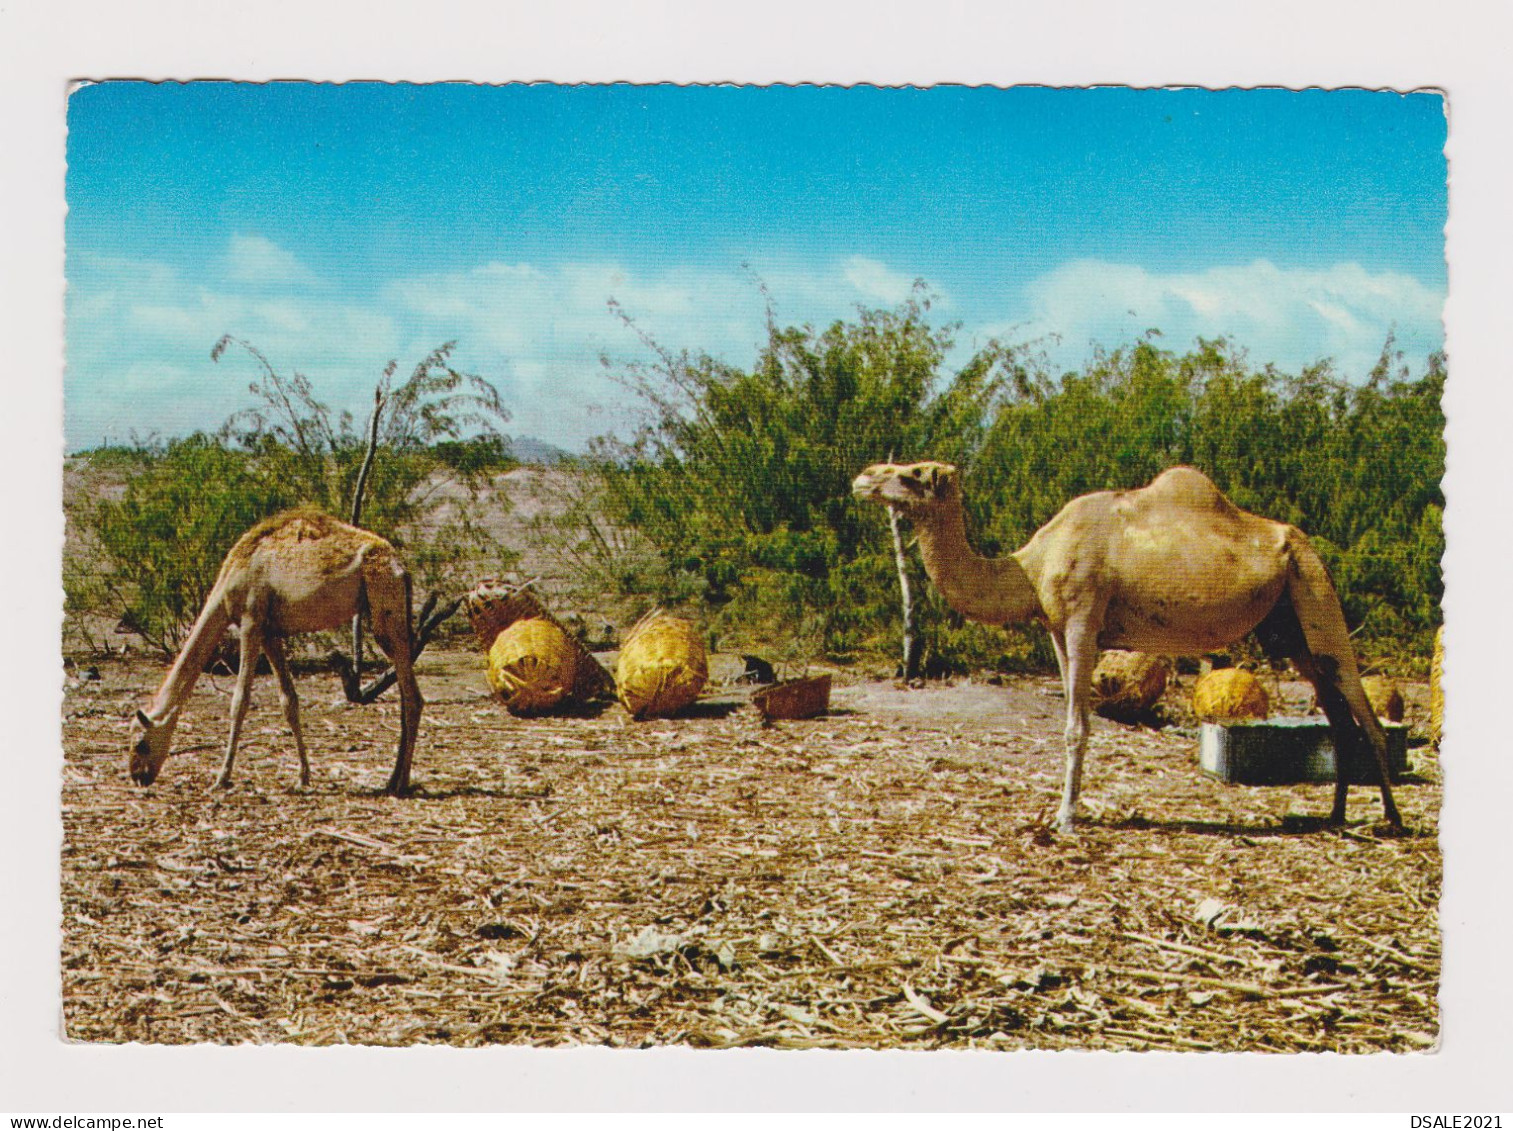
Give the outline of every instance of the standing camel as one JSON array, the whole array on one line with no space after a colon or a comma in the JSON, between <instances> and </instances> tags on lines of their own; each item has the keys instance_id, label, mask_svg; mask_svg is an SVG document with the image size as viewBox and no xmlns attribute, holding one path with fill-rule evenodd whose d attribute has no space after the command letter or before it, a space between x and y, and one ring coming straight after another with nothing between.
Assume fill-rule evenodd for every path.
<instances>
[{"instance_id":1,"label":"standing camel","mask_svg":"<svg viewBox=\"0 0 1513 1131\"><path fill-rule=\"evenodd\" d=\"M281 702L299 755L301 785L309 785L309 763L299 724L296 691L282 642L289 634L342 628L364 607L369 611L375 640L393 663L401 695L401 728L398 757L386 789L392 795L408 792L411 762L423 703L414 674L410 615L411 582L393 547L384 539L311 508L297 508L256 523L230 550L204 607L164 681L147 709L137 711L130 760L130 774L140 785L151 785L169 755L172 737L181 712L206 662L232 623L240 627L240 663L232 699L229 741L217 786L228 787L250 689L260 653L266 653L278 681Z\"/></svg>"},{"instance_id":2,"label":"standing camel","mask_svg":"<svg viewBox=\"0 0 1513 1131\"><path fill-rule=\"evenodd\" d=\"M987 559L973 552L966 537L958 470L945 463L923 462L909 465L876 464L856 476L853 493L891 507L914 522L926 571L952 607L971 619L997 626L1036 620L1047 625L1060 666L1067 705L1064 787L1057 820L1062 832L1072 829L1089 729L1092 673L1101 648L1120 648L1166 654L1202 653L1223 648L1253 631L1271 656L1290 659L1314 686L1332 728L1338 771L1330 822L1345 821L1348 755L1368 744L1379 768L1384 816L1395 826L1402 825L1389 785L1384 734L1366 698L1338 598L1322 562L1301 530L1239 510L1202 472L1184 466L1168 469L1142 489L1095 492L1072 500L1019 550L1005 558Z\"/></svg>"}]
</instances>

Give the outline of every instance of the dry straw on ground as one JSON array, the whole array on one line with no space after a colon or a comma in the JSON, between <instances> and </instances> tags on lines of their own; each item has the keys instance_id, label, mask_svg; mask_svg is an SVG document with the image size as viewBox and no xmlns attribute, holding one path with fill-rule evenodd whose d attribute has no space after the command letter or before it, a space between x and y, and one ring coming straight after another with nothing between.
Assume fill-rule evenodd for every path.
<instances>
[{"instance_id":1,"label":"dry straw on ground","mask_svg":"<svg viewBox=\"0 0 1513 1131\"><path fill-rule=\"evenodd\" d=\"M1196 769L1192 735L1095 722L1084 790L1086 825L1069 838L1048 827L1060 780L1062 707L1055 680L903 691L878 684L837 687L831 716L764 729L749 705L706 699L691 717L632 725L614 708L576 718L513 719L488 695L476 650L423 656L424 715L411 800L380 794L391 756L394 704L341 707L305 678L306 732L321 750L312 787L302 790L275 694L261 691L248 720L242 776L230 791L214 791L215 748L176 756L150 791L125 778L125 713L161 670L105 664L102 678L68 688L64 724L61 987L67 1036L84 1041L652 1045L907 1048L1421 1051L1436 1042L1440 949L1439 773L1432 749L1414 751L1416 774L1398 790L1409 833L1389 836L1373 790L1352 789L1348 827L1322 828L1330 787L1232 788ZM179 731L185 747L224 739L226 686L203 680ZM992 702L991 716L961 714L961 703Z\"/></svg>"}]
</instances>

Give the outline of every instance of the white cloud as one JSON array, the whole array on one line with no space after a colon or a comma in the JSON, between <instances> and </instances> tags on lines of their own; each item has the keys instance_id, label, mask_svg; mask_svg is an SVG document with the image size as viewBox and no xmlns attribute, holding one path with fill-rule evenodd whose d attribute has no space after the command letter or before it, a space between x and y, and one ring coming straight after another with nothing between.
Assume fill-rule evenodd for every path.
<instances>
[{"instance_id":1,"label":"white cloud","mask_svg":"<svg viewBox=\"0 0 1513 1131\"><path fill-rule=\"evenodd\" d=\"M737 364L749 364L763 337L763 305L751 278L740 271L678 266L652 272L634 270L614 262L581 262L545 267L524 263L487 263L474 268L394 279L366 296L339 288L307 287L301 271L285 271L286 283L271 283L281 264L278 249L241 239L233 244L244 268L260 263L267 270L229 272L226 259L195 271L149 261L79 260L72 263L68 313L70 446L151 429L167 415L189 427L215 428L234 407L247 403L246 382L258 376L254 361L237 349L211 364L209 348L228 332L256 346L280 372L302 371L332 408L364 412L373 382L391 358L398 360L401 374L441 342L458 341L455 364L495 381L514 417L510 428L574 447L610 427L629 396L599 362L602 354L620 361L649 358L638 336L615 316L608 303L615 298L640 329L670 350L707 350Z\"/></svg>"},{"instance_id":2,"label":"white cloud","mask_svg":"<svg viewBox=\"0 0 1513 1131\"><path fill-rule=\"evenodd\" d=\"M195 320L191 312L176 306L139 303L130 306L130 315L138 328L145 332L172 339L181 337L195 326Z\"/></svg>"},{"instance_id":3,"label":"white cloud","mask_svg":"<svg viewBox=\"0 0 1513 1131\"><path fill-rule=\"evenodd\" d=\"M238 282L259 285L307 285L315 281L315 275L291 253L263 236L234 234L230 240L226 257L226 271L229 278Z\"/></svg>"},{"instance_id":4,"label":"white cloud","mask_svg":"<svg viewBox=\"0 0 1513 1131\"><path fill-rule=\"evenodd\" d=\"M107 438L123 439L132 431L170 435L217 427L231 411L248 403L246 383L258 374L252 360L234 349L217 365L210 361L210 349L223 334L232 334L257 346L282 373L300 369L317 382L322 398L338 407L360 403L398 345L396 326L384 313L323 293L286 294L262 285L210 282L192 272L159 262L84 258L71 262L67 309L67 443L71 449ZM206 264L205 272L218 273L220 264Z\"/></svg>"},{"instance_id":5,"label":"white cloud","mask_svg":"<svg viewBox=\"0 0 1513 1131\"><path fill-rule=\"evenodd\" d=\"M766 284L781 324L851 318L857 305L890 305L908 296L914 277L905 269L860 255L807 265L796 261L719 266L672 264L649 271L610 261L540 264L491 262L471 268L393 279L367 295L337 287L310 287L297 270L276 286L270 280L281 256L269 245L250 258L269 268L252 279L229 278L221 261L194 270L148 261L71 258L68 300L68 429L70 446L156 429L166 435L216 426L233 410L248 403L245 383L258 375L253 360L235 349L214 366L208 350L223 333L254 343L282 373L298 370L310 377L323 401L361 416L384 364L396 358L402 376L426 353L445 341L458 341L455 364L496 382L514 418L509 429L571 447L631 421L633 397L612 378L621 362L651 359L638 336L608 306L614 298L639 329L669 351L706 351L736 366L750 365L764 340L765 302L757 281ZM1153 273L1134 265L1085 260L1066 264L1027 285L998 321L955 303L964 350L992 335L1009 341L1061 334L1052 362L1072 368L1084 362L1090 342L1125 345L1153 326L1171 349L1187 349L1195 337L1229 336L1257 365L1270 361L1292 370L1331 355L1344 375L1359 377L1374 363L1389 325L1411 358L1439 347L1442 295L1403 275L1368 272L1352 263L1320 271L1284 270L1264 261L1186 273ZM606 372L601 354L618 364Z\"/></svg>"},{"instance_id":6,"label":"white cloud","mask_svg":"<svg viewBox=\"0 0 1513 1131\"><path fill-rule=\"evenodd\" d=\"M268 326L292 334L301 334L309 330L310 324L306 306L284 299L256 303L251 311Z\"/></svg>"},{"instance_id":7,"label":"white cloud","mask_svg":"<svg viewBox=\"0 0 1513 1131\"><path fill-rule=\"evenodd\" d=\"M707 350L740 365L751 362L763 331L761 296L739 272L676 266L652 273L608 261L568 263L552 266L492 263L465 270L395 280L382 289L378 303L404 326L409 357L450 339L460 342L456 363L494 380L513 416L509 429L573 448L608 429L629 410L629 394L600 363L601 355L619 361L650 360L638 336L610 308L611 299L652 339L670 351Z\"/></svg>"},{"instance_id":8,"label":"white cloud","mask_svg":"<svg viewBox=\"0 0 1513 1131\"><path fill-rule=\"evenodd\" d=\"M844 278L863 299L893 305L903 303L909 296L913 286L914 279L891 269L879 261L862 256L853 256L844 263Z\"/></svg>"},{"instance_id":9,"label":"white cloud","mask_svg":"<svg viewBox=\"0 0 1513 1131\"><path fill-rule=\"evenodd\" d=\"M1070 262L1030 282L1022 292L1029 315L1013 327L1000 325L995 331L1024 339L1054 332L1062 337L1061 363L1077 365L1090 343L1112 346L1129 343L1150 327L1161 330L1169 347L1184 350L1196 337L1225 337L1246 349L1253 364L1273 363L1293 371L1324 358L1332 358L1342 376L1362 377L1376 360L1388 330L1396 327L1398 346L1418 358L1442 344L1441 314L1445 295L1401 273L1368 271L1353 262L1322 269L1283 269L1267 261L1216 267L1197 272L1155 273L1134 265L1081 259Z\"/></svg>"}]
</instances>

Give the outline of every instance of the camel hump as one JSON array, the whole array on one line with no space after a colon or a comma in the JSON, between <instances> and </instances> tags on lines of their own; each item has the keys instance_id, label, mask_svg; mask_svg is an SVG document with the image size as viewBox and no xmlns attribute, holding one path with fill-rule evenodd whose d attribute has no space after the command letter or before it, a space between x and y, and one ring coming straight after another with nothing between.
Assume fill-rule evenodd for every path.
<instances>
[{"instance_id":1,"label":"camel hump","mask_svg":"<svg viewBox=\"0 0 1513 1131\"><path fill-rule=\"evenodd\" d=\"M345 527L341 521L313 506L301 506L275 514L256 523L239 538L227 558L247 561L265 541L294 542L314 540L328 536Z\"/></svg>"},{"instance_id":2,"label":"camel hump","mask_svg":"<svg viewBox=\"0 0 1513 1131\"><path fill-rule=\"evenodd\" d=\"M380 576L404 583L408 576L408 571L393 545L377 536L370 536L371 540L363 543L356 552L355 558L356 563L366 577Z\"/></svg>"},{"instance_id":3,"label":"camel hump","mask_svg":"<svg viewBox=\"0 0 1513 1131\"><path fill-rule=\"evenodd\" d=\"M1204 473L1192 467L1176 466L1164 471L1139 492L1151 499L1184 507L1232 512L1236 509L1228 499Z\"/></svg>"}]
</instances>

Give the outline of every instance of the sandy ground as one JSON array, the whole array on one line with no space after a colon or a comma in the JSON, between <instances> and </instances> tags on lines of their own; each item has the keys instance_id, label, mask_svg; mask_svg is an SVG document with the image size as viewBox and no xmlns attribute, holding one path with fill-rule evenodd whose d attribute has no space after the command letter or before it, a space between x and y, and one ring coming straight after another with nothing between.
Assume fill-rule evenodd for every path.
<instances>
[{"instance_id":1,"label":"sandy ground","mask_svg":"<svg viewBox=\"0 0 1513 1131\"><path fill-rule=\"evenodd\" d=\"M176 755L150 790L126 778L128 715L164 672L161 664L121 660L69 678L63 720L62 970L66 1034L87 1041L811 1046L1417 1051L1438 1038L1440 774L1433 750L1416 745L1398 795L1409 832L1391 836L1373 787L1351 789L1350 825L1326 830L1329 786L1235 788L1199 771L1193 732L1096 722L1084 785L1084 825L1070 837L1048 828L1060 785L1062 705L1056 681L1036 678L912 689L843 678L826 718L763 728L741 689L719 689L685 718L632 724L616 705L534 721L512 719L488 696L477 652L427 652L420 667L427 704L415 766L416 796L398 801L378 793L392 765L398 705L345 706L329 674L299 678L315 782L304 789L271 680L260 679L232 789L214 790L231 683L205 677L185 712ZM1410 719L1422 714L1423 688L1410 688Z\"/></svg>"}]
</instances>

